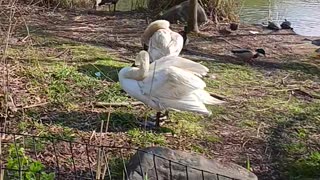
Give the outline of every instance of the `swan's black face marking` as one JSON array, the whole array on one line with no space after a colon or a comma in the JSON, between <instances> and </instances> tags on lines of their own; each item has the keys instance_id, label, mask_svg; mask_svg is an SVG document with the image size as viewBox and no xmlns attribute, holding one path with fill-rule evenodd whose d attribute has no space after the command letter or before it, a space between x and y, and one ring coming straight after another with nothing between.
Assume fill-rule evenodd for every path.
<instances>
[{"instance_id":1,"label":"swan's black face marking","mask_svg":"<svg viewBox=\"0 0 320 180\"><path fill-rule=\"evenodd\" d=\"M137 64L136 66L134 62L131 67L138 67Z\"/></svg>"},{"instance_id":2,"label":"swan's black face marking","mask_svg":"<svg viewBox=\"0 0 320 180\"><path fill-rule=\"evenodd\" d=\"M148 47L145 43L143 46L143 50L148 51Z\"/></svg>"}]
</instances>

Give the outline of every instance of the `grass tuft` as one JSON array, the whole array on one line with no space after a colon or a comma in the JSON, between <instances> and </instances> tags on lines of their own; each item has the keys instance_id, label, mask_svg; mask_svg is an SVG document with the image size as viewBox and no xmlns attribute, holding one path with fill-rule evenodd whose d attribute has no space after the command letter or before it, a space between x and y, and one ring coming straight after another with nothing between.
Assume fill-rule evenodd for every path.
<instances>
[{"instance_id":1,"label":"grass tuft","mask_svg":"<svg viewBox=\"0 0 320 180\"><path fill-rule=\"evenodd\" d=\"M166 144L166 139L163 135L159 134L157 134L150 132L144 132L141 130L137 128L130 130L128 132L129 137L131 138L132 142L140 147L145 147L154 145L158 145L162 146Z\"/></svg>"}]
</instances>

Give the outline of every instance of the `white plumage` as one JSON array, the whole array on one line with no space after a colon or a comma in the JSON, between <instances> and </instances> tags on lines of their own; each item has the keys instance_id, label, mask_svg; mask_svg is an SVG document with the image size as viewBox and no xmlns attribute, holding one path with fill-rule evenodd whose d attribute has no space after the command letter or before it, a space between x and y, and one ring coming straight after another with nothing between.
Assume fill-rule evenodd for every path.
<instances>
[{"instance_id":1,"label":"white plumage","mask_svg":"<svg viewBox=\"0 0 320 180\"><path fill-rule=\"evenodd\" d=\"M177 56L171 55L158 59L156 62L150 64L150 70L154 70L155 68L159 70L160 69L172 66L177 67L186 71L189 71L196 75L200 77L204 76L208 73L209 69L199 63L197 63L188 59Z\"/></svg>"},{"instance_id":2,"label":"white plumage","mask_svg":"<svg viewBox=\"0 0 320 180\"><path fill-rule=\"evenodd\" d=\"M150 61L152 62L168 55L178 56L182 50L183 46L183 38L179 33L172 31L169 29L161 29L154 33L150 39L149 44L148 51L150 55Z\"/></svg>"},{"instance_id":3,"label":"white plumage","mask_svg":"<svg viewBox=\"0 0 320 180\"><path fill-rule=\"evenodd\" d=\"M143 46L144 44L148 45L148 52L150 56L150 62L152 62L168 55L178 56L182 50L183 46L183 38L179 33L172 31L169 27L170 23L168 21L164 20L158 20L151 23L150 24L146 29L142 36L142 42Z\"/></svg>"},{"instance_id":4,"label":"white plumage","mask_svg":"<svg viewBox=\"0 0 320 180\"><path fill-rule=\"evenodd\" d=\"M172 56L164 57L154 62L149 65L149 54L145 51L141 51L137 57L136 61L140 64L139 67L126 67L120 70L119 75L120 86L131 96L141 101L159 112L163 110L171 110L169 109L194 112L206 115L210 115L212 113L206 108L205 104L220 104L225 102L211 97L209 93L204 90L207 84L198 76L205 75L209 70L204 66L186 59ZM194 69L189 65L193 64ZM186 68L187 70L181 69Z\"/></svg>"}]
</instances>

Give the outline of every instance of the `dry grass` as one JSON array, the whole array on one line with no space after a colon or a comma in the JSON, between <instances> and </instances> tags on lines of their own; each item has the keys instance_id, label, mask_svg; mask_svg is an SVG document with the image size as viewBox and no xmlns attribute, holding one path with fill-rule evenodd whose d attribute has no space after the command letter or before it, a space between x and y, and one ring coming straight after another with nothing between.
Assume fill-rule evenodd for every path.
<instances>
[{"instance_id":1,"label":"dry grass","mask_svg":"<svg viewBox=\"0 0 320 180\"><path fill-rule=\"evenodd\" d=\"M241 8L243 0L200 0L199 3L204 9L210 19L216 22L227 21L238 21ZM150 0L149 3L148 7L158 13L159 13L183 2L184 0Z\"/></svg>"},{"instance_id":2,"label":"dry grass","mask_svg":"<svg viewBox=\"0 0 320 180\"><path fill-rule=\"evenodd\" d=\"M38 1L30 0L24 0L24 3L31 5L36 5L43 6L49 8L55 8L59 7L64 8L92 8L95 4L95 0L42 0Z\"/></svg>"},{"instance_id":3,"label":"dry grass","mask_svg":"<svg viewBox=\"0 0 320 180\"><path fill-rule=\"evenodd\" d=\"M238 21L239 19L239 11L241 7L243 0L201 0L200 3L208 13L211 18L212 16L212 20L215 20L215 22L224 21Z\"/></svg>"}]
</instances>

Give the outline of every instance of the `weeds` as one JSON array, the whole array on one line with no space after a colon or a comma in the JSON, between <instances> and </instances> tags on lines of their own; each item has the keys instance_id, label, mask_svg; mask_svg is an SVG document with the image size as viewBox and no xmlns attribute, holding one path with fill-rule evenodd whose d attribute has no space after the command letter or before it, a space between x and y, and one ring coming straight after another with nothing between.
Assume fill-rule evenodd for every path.
<instances>
[{"instance_id":1,"label":"weeds","mask_svg":"<svg viewBox=\"0 0 320 180\"><path fill-rule=\"evenodd\" d=\"M157 134L150 132L144 132L136 128L135 129L129 130L128 133L129 137L131 138L132 142L140 147L146 147L148 146L157 144L158 145L165 145L166 143L165 137L163 135Z\"/></svg>"},{"instance_id":2,"label":"weeds","mask_svg":"<svg viewBox=\"0 0 320 180\"><path fill-rule=\"evenodd\" d=\"M309 178L315 179L320 177L320 173L319 175L320 169L320 152L312 152L312 153L307 156L308 157L303 157L295 161L293 164L289 165L289 174L290 178L294 179Z\"/></svg>"},{"instance_id":3,"label":"weeds","mask_svg":"<svg viewBox=\"0 0 320 180\"><path fill-rule=\"evenodd\" d=\"M192 145L191 148L193 152L201 153L201 154L206 152L207 150L207 149L201 146L197 145Z\"/></svg>"},{"instance_id":4,"label":"weeds","mask_svg":"<svg viewBox=\"0 0 320 180\"><path fill-rule=\"evenodd\" d=\"M119 83L115 83L111 85L99 94L97 97L99 101L108 102L123 102L128 100L128 98L122 91Z\"/></svg>"},{"instance_id":5,"label":"weeds","mask_svg":"<svg viewBox=\"0 0 320 180\"><path fill-rule=\"evenodd\" d=\"M8 169L6 175L8 179L13 179L11 180L17 179L36 180L36 179L47 180L52 180L56 177L54 173L48 173L44 172L44 166L41 162L33 160L25 154L24 148L20 147L16 147L15 145L11 144L9 150L9 155L7 161L8 161L6 167Z\"/></svg>"}]
</instances>

